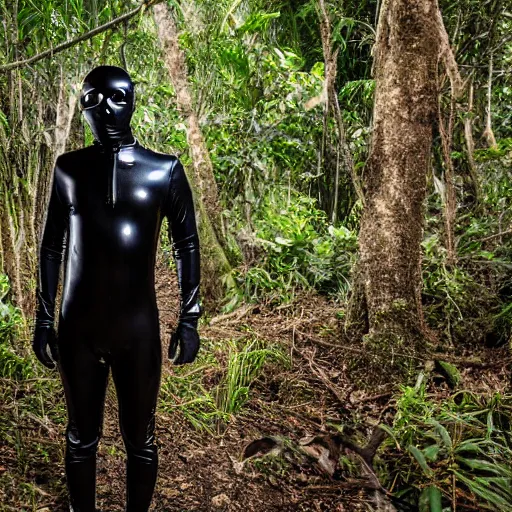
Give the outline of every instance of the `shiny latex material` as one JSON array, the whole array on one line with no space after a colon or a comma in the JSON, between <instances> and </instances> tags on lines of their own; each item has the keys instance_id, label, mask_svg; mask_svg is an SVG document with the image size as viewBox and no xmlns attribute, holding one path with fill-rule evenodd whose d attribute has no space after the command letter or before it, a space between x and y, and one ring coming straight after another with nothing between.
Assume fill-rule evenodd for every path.
<instances>
[{"instance_id":1,"label":"shiny latex material","mask_svg":"<svg viewBox=\"0 0 512 512\"><path fill-rule=\"evenodd\" d=\"M117 146L124 141L133 141L130 125L130 121L134 110L135 100L134 84L124 69L114 66L97 66L84 79L80 101L80 108L96 140L105 146Z\"/></svg>"},{"instance_id":2,"label":"shiny latex material","mask_svg":"<svg viewBox=\"0 0 512 512\"><path fill-rule=\"evenodd\" d=\"M178 158L147 150L125 130L125 137L63 154L57 159L40 251L36 322L33 345L36 355L43 364L53 364L47 351L47 345L54 359L58 359L68 410L65 464L71 504L75 512L91 512L95 510L96 449L100 438L108 374L111 369L118 397L120 426L127 453L127 512L148 511L156 479L158 458L154 438L154 415L160 382L161 358L159 320L154 283L154 269L161 222L167 216L180 287L180 318L169 349L179 344L181 362L192 362L200 345L196 329L201 309L199 304L200 254L192 195L183 167ZM64 279L57 340L53 330L56 292L60 266L64 259Z\"/></svg>"}]
</instances>

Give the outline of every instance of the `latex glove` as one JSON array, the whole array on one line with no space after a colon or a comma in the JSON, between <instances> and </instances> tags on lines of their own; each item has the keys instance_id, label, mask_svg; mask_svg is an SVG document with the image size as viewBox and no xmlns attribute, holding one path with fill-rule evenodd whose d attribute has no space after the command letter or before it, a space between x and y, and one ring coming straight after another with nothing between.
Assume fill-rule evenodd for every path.
<instances>
[{"instance_id":1,"label":"latex glove","mask_svg":"<svg viewBox=\"0 0 512 512\"><path fill-rule=\"evenodd\" d=\"M187 363L192 363L195 359L200 347L200 338L197 329L198 318L192 319L180 319L177 327L175 331L171 336L168 354L169 359L176 365L179 365ZM177 357L175 357L177 352L179 346L179 353Z\"/></svg>"},{"instance_id":2,"label":"latex glove","mask_svg":"<svg viewBox=\"0 0 512 512\"><path fill-rule=\"evenodd\" d=\"M55 368L55 363L59 361L59 356L57 344L57 336L54 327L51 325L40 326L36 324L32 346L34 352L38 360L45 366L51 369ZM49 347L50 354L47 352Z\"/></svg>"}]
</instances>

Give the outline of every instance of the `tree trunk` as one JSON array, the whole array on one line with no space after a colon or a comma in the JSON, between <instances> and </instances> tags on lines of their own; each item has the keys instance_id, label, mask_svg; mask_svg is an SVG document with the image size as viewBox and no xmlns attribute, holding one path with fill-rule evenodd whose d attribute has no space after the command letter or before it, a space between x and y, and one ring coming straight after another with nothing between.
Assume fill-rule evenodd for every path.
<instances>
[{"instance_id":1,"label":"tree trunk","mask_svg":"<svg viewBox=\"0 0 512 512\"><path fill-rule=\"evenodd\" d=\"M188 81L185 57L179 46L177 27L167 4L161 3L153 7L154 19L157 26L158 35L163 51L164 61L176 93L177 108L183 116L187 124L187 138L192 159L194 172L191 182L195 192L196 204L199 214L199 229L201 241L201 257L202 273L205 277L203 287L204 295L215 302L221 298L222 287L221 282L229 288L235 286L233 279L229 278L231 267L229 259L229 248L223 227L217 187L209 154L192 101L192 96Z\"/></svg>"},{"instance_id":2,"label":"tree trunk","mask_svg":"<svg viewBox=\"0 0 512 512\"><path fill-rule=\"evenodd\" d=\"M439 24L437 0L384 0L380 12L375 49L374 71L376 79L373 137L365 172L365 207L362 218L359 241L360 257L354 277L354 291L348 313L346 328L350 334L367 334L364 338L377 380L387 380L389 376L410 366L421 352L425 339L421 301L421 245L423 229L423 204L426 193L426 177L430 163L433 125L437 111L437 97L436 84L438 59L441 50L444 27Z\"/></svg>"}]
</instances>

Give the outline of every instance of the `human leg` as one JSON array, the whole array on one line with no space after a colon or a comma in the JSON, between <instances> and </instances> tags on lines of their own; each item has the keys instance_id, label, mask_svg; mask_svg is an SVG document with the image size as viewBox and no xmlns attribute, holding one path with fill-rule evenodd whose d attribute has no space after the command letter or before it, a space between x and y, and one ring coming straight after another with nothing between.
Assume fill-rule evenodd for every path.
<instances>
[{"instance_id":1,"label":"human leg","mask_svg":"<svg viewBox=\"0 0 512 512\"><path fill-rule=\"evenodd\" d=\"M143 339L134 339L122 349L117 350L112 359L112 374L118 397L120 427L127 453L127 512L145 512L149 509L156 481L158 462L157 448L154 442L155 410L160 383L161 367L161 352L160 339L157 331L153 329L153 334Z\"/></svg>"},{"instance_id":2,"label":"human leg","mask_svg":"<svg viewBox=\"0 0 512 512\"><path fill-rule=\"evenodd\" d=\"M107 363L101 361L99 356L93 352L89 346L81 341L68 338L65 334L65 330L61 329L59 333L59 348L60 354L59 369L64 387L68 413L68 422L66 434L65 468L72 512L95 512L96 478L96 453L102 427L104 403L108 377L109 368Z\"/></svg>"}]
</instances>

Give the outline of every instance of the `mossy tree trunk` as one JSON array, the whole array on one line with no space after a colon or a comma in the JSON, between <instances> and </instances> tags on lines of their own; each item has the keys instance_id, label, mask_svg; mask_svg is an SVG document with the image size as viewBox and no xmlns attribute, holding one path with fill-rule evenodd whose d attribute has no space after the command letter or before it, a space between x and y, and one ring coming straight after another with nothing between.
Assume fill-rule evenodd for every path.
<instances>
[{"instance_id":1,"label":"mossy tree trunk","mask_svg":"<svg viewBox=\"0 0 512 512\"><path fill-rule=\"evenodd\" d=\"M424 213L423 204L426 193L426 177L430 164L433 126L437 111L436 80L444 27L440 26L437 0L385 0L381 7L374 53L374 70L376 84L372 143L365 171L365 207L362 218L359 241L360 257L354 277L354 286L346 324L349 335L364 335L364 342L372 356L377 373L386 373L392 361L398 362L401 368L420 354L426 343L421 301L421 247ZM406 358L395 357L399 353Z\"/></svg>"},{"instance_id":2,"label":"mossy tree trunk","mask_svg":"<svg viewBox=\"0 0 512 512\"><path fill-rule=\"evenodd\" d=\"M157 26L158 35L163 51L163 58L176 94L177 107L187 124L187 136L194 172L190 178L195 194L196 206L199 216L199 228L201 243L201 261L203 280L202 288L205 298L216 303L222 296L223 288L236 286L230 275L231 267L229 246L223 226L217 187L209 154L193 104L191 88L189 84L185 56L179 45L176 23L166 2L153 6L154 19Z\"/></svg>"}]
</instances>

